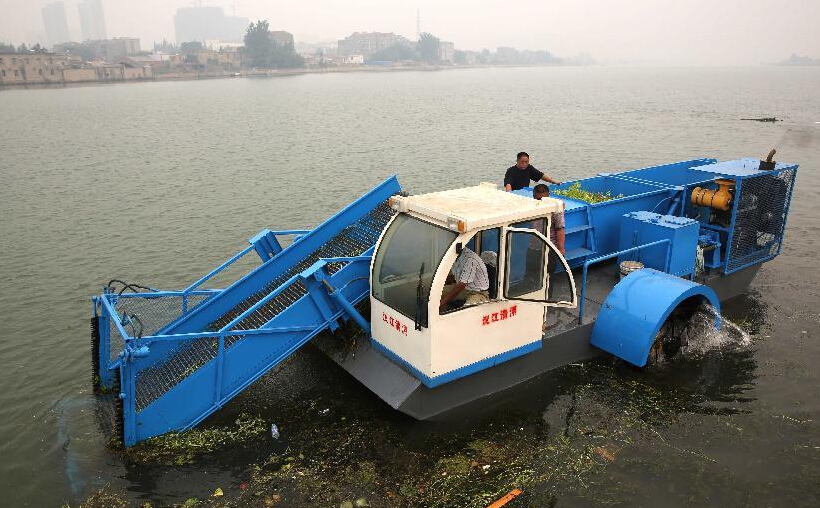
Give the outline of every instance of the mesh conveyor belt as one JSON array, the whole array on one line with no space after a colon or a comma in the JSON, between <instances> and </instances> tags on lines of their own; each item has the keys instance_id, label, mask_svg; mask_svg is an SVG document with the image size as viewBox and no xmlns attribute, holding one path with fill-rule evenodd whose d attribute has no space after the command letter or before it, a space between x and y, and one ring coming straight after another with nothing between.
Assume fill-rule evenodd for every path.
<instances>
[{"instance_id":1,"label":"mesh conveyor belt","mask_svg":"<svg viewBox=\"0 0 820 508\"><path fill-rule=\"evenodd\" d=\"M393 210L384 202L357 222L349 226L289 270L243 301L206 327L206 331L217 331L223 327L292 277L306 269L321 258L358 256L373 246L393 214ZM218 350L218 338L214 337L194 340L184 344L164 362L150 367L138 373L136 381L136 410L140 411L173 387L194 371L217 356ZM242 330L259 328L306 294L306 289L301 281L296 281L276 297L265 304L237 324L234 329ZM329 274L337 273L345 264L331 263L326 268ZM240 340L243 336L229 336L225 341L226 350Z\"/></svg>"}]
</instances>

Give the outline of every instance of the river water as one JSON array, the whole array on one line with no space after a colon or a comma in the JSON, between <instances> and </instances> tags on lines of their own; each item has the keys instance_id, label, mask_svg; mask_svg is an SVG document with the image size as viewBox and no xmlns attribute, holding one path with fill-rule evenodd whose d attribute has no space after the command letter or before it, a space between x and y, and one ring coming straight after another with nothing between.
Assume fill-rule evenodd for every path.
<instances>
[{"instance_id":1,"label":"river water","mask_svg":"<svg viewBox=\"0 0 820 508\"><path fill-rule=\"evenodd\" d=\"M95 420L90 380L89 298L113 277L161 288L182 288L237 251L260 229L311 227L392 173L413 193L500 180L518 150L527 150L536 166L560 180L687 159L760 157L776 146L779 160L801 164L782 255L762 268L747 294L726 303L723 312L750 332L753 343L741 351L697 358L652 381L698 400L696 406L676 409L674 420L650 428L658 438L633 447L583 484L586 494L567 488L550 498L559 506L593 505L602 502L665 506L713 501L720 506L817 506L820 502L820 378L818 242L820 225L815 207L820 197L820 68L587 68L466 69L457 71L337 74L0 91L0 372L0 487L5 506L52 506L77 502L104 484L127 492L132 500L168 503L208 494L216 484L235 480L242 465L212 462L193 470L167 468L146 473L108 452ZM533 381L516 392L501 415L481 422L549 420L566 405L585 404L577 390L600 382L599 371L569 366L570 372ZM317 355L301 351L283 374L288 394L267 403L283 405L347 384L354 408L382 404ZM426 424L401 421L394 429L409 441L429 431ZM784 118L775 124L739 120L764 115ZM619 403L598 398L596 403L615 413ZM374 419L373 426L391 425L392 415ZM188 485L179 478L211 475ZM460 429L442 439L461 440Z\"/></svg>"}]
</instances>

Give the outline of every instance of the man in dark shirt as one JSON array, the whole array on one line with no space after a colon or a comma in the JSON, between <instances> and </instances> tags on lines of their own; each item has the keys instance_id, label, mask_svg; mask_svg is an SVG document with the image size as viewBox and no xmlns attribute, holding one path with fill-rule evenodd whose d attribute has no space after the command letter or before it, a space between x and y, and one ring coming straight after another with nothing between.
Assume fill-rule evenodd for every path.
<instances>
[{"instance_id":1,"label":"man in dark shirt","mask_svg":"<svg viewBox=\"0 0 820 508\"><path fill-rule=\"evenodd\" d=\"M525 152L519 152L517 155L517 161L515 165L507 169L504 180L504 186L506 191L512 191L521 189L529 186L530 181L542 181L555 184L561 183L549 177L529 164L529 155Z\"/></svg>"}]
</instances>

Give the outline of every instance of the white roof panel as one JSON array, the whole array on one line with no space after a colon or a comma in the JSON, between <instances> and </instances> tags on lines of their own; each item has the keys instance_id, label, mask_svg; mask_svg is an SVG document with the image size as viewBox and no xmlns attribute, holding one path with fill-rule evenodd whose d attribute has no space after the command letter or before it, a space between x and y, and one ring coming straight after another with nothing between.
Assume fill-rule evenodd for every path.
<instances>
[{"instance_id":1,"label":"white roof panel","mask_svg":"<svg viewBox=\"0 0 820 508\"><path fill-rule=\"evenodd\" d=\"M452 228L452 222L463 221L467 230L493 225L515 222L549 214L563 209L563 203L558 200L547 198L541 201L501 190L495 184L483 183L476 186L403 197L394 197L395 207L400 211L410 212L426 218L431 219Z\"/></svg>"}]
</instances>

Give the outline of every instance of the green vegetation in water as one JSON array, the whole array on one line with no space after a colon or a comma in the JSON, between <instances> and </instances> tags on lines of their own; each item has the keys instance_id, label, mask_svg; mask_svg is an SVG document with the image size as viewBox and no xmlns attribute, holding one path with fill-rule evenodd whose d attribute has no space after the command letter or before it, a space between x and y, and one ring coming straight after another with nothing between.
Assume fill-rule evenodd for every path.
<instances>
[{"instance_id":1,"label":"green vegetation in water","mask_svg":"<svg viewBox=\"0 0 820 508\"><path fill-rule=\"evenodd\" d=\"M568 187L567 189L553 191L551 194L563 196L573 199L593 204L607 201L623 197L623 193L613 197L610 190L605 191L607 192L593 192L585 190L581 188L581 182L576 182Z\"/></svg>"},{"instance_id":2,"label":"green vegetation in water","mask_svg":"<svg viewBox=\"0 0 820 508\"><path fill-rule=\"evenodd\" d=\"M265 422L259 417L242 413L236 420L234 426L205 428L196 428L180 433L169 433L149 439L122 451L126 459L136 463L155 463L171 465L181 465L191 463L195 457L235 444L247 444L264 435L266 428Z\"/></svg>"},{"instance_id":3,"label":"green vegetation in water","mask_svg":"<svg viewBox=\"0 0 820 508\"><path fill-rule=\"evenodd\" d=\"M257 401L266 399L264 380L235 402L252 413L239 415L235 426L219 429L206 429L156 438L134 448L139 460L172 463L190 461L197 454L209 453L207 460L219 461L224 456L233 454L238 444L265 452L249 460L248 467L233 481L220 485L224 495L214 495L213 486L187 494L196 497L174 507L219 508L228 506L291 507L323 506L332 507L484 507L517 487L524 492L515 506L553 506L559 500L570 505L627 505L637 487L624 472L636 468L662 476L682 465L712 472L721 471L719 462L697 449L687 450L685 439L674 439L681 432L680 417L689 421L698 414L716 419L731 436L744 432L724 404L710 405L697 388L666 383L615 363L592 362L567 366L549 382L562 387L541 413L502 413L466 431L418 433L419 428L437 429L426 424L406 421L367 398L358 405L345 383L325 384L284 401L276 406L276 423L285 430L281 446L272 446L264 431L272 418ZM725 400L741 400L742 391L731 391ZM695 501L706 501L705 493L694 493ZM742 354L731 361L746 362Z\"/></svg>"}]
</instances>

